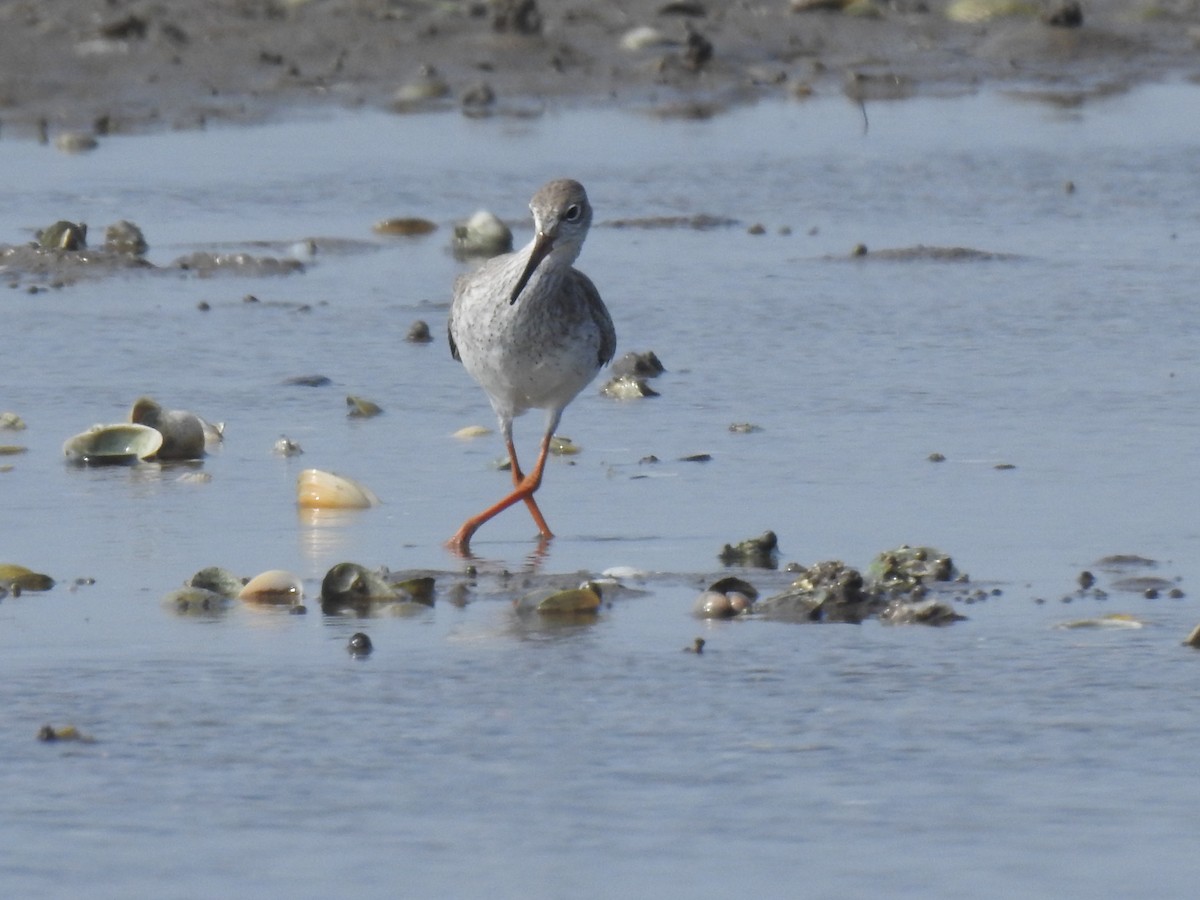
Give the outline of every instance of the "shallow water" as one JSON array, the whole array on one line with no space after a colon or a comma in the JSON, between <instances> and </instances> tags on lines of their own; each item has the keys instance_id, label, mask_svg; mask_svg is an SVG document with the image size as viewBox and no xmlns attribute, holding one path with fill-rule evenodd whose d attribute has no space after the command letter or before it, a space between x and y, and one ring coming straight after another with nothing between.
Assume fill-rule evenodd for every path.
<instances>
[{"instance_id":1,"label":"shallow water","mask_svg":"<svg viewBox=\"0 0 1200 900\"><path fill-rule=\"evenodd\" d=\"M1062 604L1079 572L1107 553L1142 553L1190 593L1196 578L1196 287L1200 266L1195 147L1200 139L1200 90L1166 85L1065 110L997 95L870 105L867 133L859 109L839 99L745 108L706 122L660 121L627 112L591 111L515 121L352 114L263 127L113 138L80 158L15 140L0 141L9 188L0 210L0 240L16 242L58 218L143 226L156 264L212 246L278 254L306 236L365 242L316 254L304 275L259 279L135 273L38 293L4 291L0 408L20 412L30 427L0 440L30 447L0 478L2 558L55 575L59 588L0 601L6 846L0 883L12 895L259 895L726 896L740 894L846 896L1181 895L1192 882L1195 717L1177 700L1198 659L1178 643L1199 618L1192 602L1119 593ZM667 365L656 400L621 405L585 391L561 424L584 453L549 467L540 503L557 534L541 569L710 573L721 545L774 528L786 560L844 559L855 566L899 542L936 544L997 595L949 629L696 622L687 616L700 576L651 580L648 595L617 601L591 625L536 627L495 597L401 619L339 620L238 609L213 622L174 618L159 599L202 566L297 571L313 596L333 563L457 569L439 543L505 488L496 436L462 444L450 435L467 423L492 424L488 404L440 339L456 262L447 251L450 224L484 205L512 221L523 243L528 194L557 174L586 183L598 217L580 262L609 303L623 350L653 348ZM70 469L59 459L62 440L98 421L120 420L141 393L227 423L225 447L202 464L208 484L179 479L189 468ZM306 466L330 468L366 482L385 502L367 512L307 519L296 514L294 478ZM486 526L472 546L489 567L521 568L533 549L529 517L517 508ZM964 246L1017 258L962 262L849 260L857 242L872 248ZM740 226L707 231L606 228L615 219L698 213L738 218ZM443 225L428 239L377 240L372 221L419 214ZM1116 611L1142 616L1142 630L1054 630L1054 623ZM97 743L44 745L33 738L42 723L75 724ZM346 393L373 398L387 413L365 422L345 418ZM356 629L370 632L377 652L353 661L342 647ZM439 340L425 347L402 341L413 319L427 319ZM270 452L282 432L307 451L287 461ZM320 372L331 388L286 387L284 378ZM518 448L534 448L540 420L518 421ZM679 652L697 634L709 640L703 657ZM746 420L762 431L731 435L728 425Z\"/></svg>"}]
</instances>

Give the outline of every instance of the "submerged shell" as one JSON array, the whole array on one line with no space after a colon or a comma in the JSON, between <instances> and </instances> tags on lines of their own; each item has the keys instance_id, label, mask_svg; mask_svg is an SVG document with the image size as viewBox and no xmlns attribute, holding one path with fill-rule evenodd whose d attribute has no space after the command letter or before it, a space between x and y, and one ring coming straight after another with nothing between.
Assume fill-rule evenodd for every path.
<instances>
[{"instance_id":1,"label":"submerged shell","mask_svg":"<svg viewBox=\"0 0 1200 900\"><path fill-rule=\"evenodd\" d=\"M231 602L230 598L218 592L201 587L187 586L169 592L161 601L164 607L181 616L214 617L223 614L228 608Z\"/></svg>"},{"instance_id":2,"label":"submerged shell","mask_svg":"<svg viewBox=\"0 0 1200 900\"><path fill-rule=\"evenodd\" d=\"M63 452L69 462L84 465L128 465L153 456L158 452L163 442L163 435L154 428L134 423L120 423L109 425L97 425L88 430L70 438L63 444Z\"/></svg>"},{"instance_id":3,"label":"submerged shell","mask_svg":"<svg viewBox=\"0 0 1200 900\"><path fill-rule=\"evenodd\" d=\"M376 416L382 413L383 409L376 403L366 398L356 395L350 395L346 397L346 402L349 409L347 414L349 417L362 418L368 418Z\"/></svg>"},{"instance_id":4,"label":"submerged shell","mask_svg":"<svg viewBox=\"0 0 1200 900\"><path fill-rule=\"evenodd\" d=\"M426 235L435 231L437 227L436 223L426 219L415 217L396 217L382 220L376 223L372 229L375 233L383 235L406 236L417 236Z\"/></svg>"},{"instance_id":5,"label":"submerged shell","mask_svg":"<svg viewBox=\"0 0 1200 900\"><path fill-rule=\"evenodd\" d=\"M328 471L312 468L301 471L297 483L298 504L303 508L346 509L366 508L376 505L380 502L378 497L366 487L352 480Z\"/></svg>"},{"instance_id":6,"label":"submerged shell","mask_svg":"<svg viewBox=\"0 0 1200 900\"><path fill-rule=\"evenodd\" d=\"M0 413L0 429L17 431L26 429L26 425L22 418L14 412L8 411Z\"/></svg>"},{"instance_id":7,"label":"submerged shell","mask_svg":"<svg viewBox=\"0 0 1200 900\"><path fill-rule=\"evenodd\" d=\"M534 611L543 615L591 615L598 612L601 602L599 591L590 583L577 588L554 591L538 591L520 598L515 603L518 612Z\"/></svg>"},{"instance_id":8,"label":"submerged shell","mask_svg":"<svg viewBox=\"0 0 1200 900\"><path fill-rule=\"evenodd\" d=\"M605 396L620 400L629 400L661 396L660 394L648 385L645 378L631 375L621 375L611 379L603 385L600 392Z\"/></svg>"},{"instance_id":9,"label":"submerged shell","mask_svg":"<svg viewBox=\"0 0 1200 900\"><path fill-rule=\"evenodd\" d=\"M453 433L453 437L463 440L468 440L491 434L492 429L479 425L468 425Z\"/></svg>"},{"instance_id":10,"label":"submerged shell","mask_svg":"<svg viewBox=\"0 0 1200 900\"><path fill-rule=\"evenodd\" d=\"M298 577L284 570L269 570L250 579L238 594L238 599L249 602L278 605L296 605L303 599L303 585Z\"/></svg>"}]
</instances>

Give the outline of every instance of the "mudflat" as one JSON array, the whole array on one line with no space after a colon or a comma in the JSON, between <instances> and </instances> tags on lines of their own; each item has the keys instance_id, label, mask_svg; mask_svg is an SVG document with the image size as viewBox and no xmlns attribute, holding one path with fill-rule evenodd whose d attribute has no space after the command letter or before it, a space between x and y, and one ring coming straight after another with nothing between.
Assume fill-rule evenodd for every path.
<instances>
[{"instance_id":1,"label":"mudflat","mask_svg":"<svg viewBox=\"0 0 1200 900\"><path fill-rule=\"evenodd\" d=\"M775 0L732 4L707 0L542 1L514 0L45 0L17 0L0 5L0 124L9 129L127 131L194 126L210 119L257 121L312 104L461 108L476 114L550 104L619 104L701 115L766 96L842 91L869 99L972 89L989 84L1020 84L1059 93L1065 101L1156 79L1195 76L1200 38L1200 2L1111 1L1022 3L1011 0Z\"/></svg>"}]
</instances>

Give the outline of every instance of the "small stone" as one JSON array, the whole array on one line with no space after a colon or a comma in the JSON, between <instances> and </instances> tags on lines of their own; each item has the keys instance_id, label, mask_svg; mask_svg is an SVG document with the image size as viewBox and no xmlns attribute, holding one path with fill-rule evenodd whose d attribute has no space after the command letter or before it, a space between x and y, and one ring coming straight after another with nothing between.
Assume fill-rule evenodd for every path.
<instances>
[{"instance_id":1,"label":"small stone","mask_svg":"<svg viewBox=\"0 0 1200 900\"><path fill-rule=\"evenodd\" d=\"M411 325L405 337L406 341L412 343L430 343L433 339L428 323L423 320L416 320Z\"/></svg>"},{"instance_id":2,"label":"small stone","mask_svg":"<svg viewBox=\"0 0 1200 900\"><path fill-rule=\"evenodd\" d=\"M368 656L373 650L373 646L371 640L367 634L359 632L351 636L348 642L347 647L348 652L354 657L359 658Z\"/></svg>"},{"instance_id":3,"label":"small stone","mask_svg":"<svg viewBox=\"0 0 1200 900\"><path fill-rule=\"evenodd\" d=\"M684 652L688 652L696 654L702 654L706 642L704 638L700 637L696 637L693 642L693 644L683 648Z\"/></svg>"}]
</instances>

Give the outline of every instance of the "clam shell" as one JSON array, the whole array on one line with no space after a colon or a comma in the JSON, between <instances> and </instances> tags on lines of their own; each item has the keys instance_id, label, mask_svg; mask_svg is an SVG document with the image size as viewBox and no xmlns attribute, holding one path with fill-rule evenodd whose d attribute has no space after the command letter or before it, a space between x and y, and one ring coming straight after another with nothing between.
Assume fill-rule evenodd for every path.
<instances>
[{"instance_id":1,"label":"clam shell","mask_svg":"<svg viewBox=\"0 0 1200 900\"><path fill-rule=\"evenodd\" d=\"M380 502L377 496L366 487L352 480L328 471L313 468L303 470L298 477L297 486L298 503L301 508L342 509L368 508Z\"/></svg>"},{"instance_id":2,"label":"clam shell","mask_svg":"<svg viewBox=\"0 0 1200 900\"><path fill-rule=\"evenodd\" d=\"M128 465L155 455L161 447L163 440L162 434L154 428L134 423L121 423L108 425L98 425L67 440L63 446L63 452L68 461L82 465Z\"/></svg>"},{"instance_id":3,"label":"clam shell","mask_svg":"<svg viewBox=\"0 0 1200 900\"><path fill-rule=\"evenodd\" d=\"M590 616L598 613L601 603L601 598L598 592L588 584L577 588L562 590L540 590L523 596L515 601L515 607L519 613L534 612L543 615L580 616L585 615Z\"/></svg>"},{"instance_id":4,"label":"clam shell","mask_svg":"<svg viewBox=\"0 0 1200 900\"><path fill-rule=\"evenodd\" d=\"M52 589L55 583L51 576L39 573L17 564L0 564L0 583L9 586L14 586L25 591L46 591Z\"/></svg>"},{"instance_id":5,"label":"clam shell","mask_svg":"<svg viewBox=\"0 0 1200 900\"><path fill-rule=\"evenodd\" d=\"M303 588L301 580L296 576L284 570L269 570L250 579L238 594L238 599L249 602L282 605L295 605L303 599Z\"/></svg>"}]
</instances>

